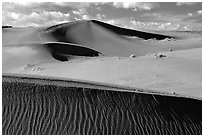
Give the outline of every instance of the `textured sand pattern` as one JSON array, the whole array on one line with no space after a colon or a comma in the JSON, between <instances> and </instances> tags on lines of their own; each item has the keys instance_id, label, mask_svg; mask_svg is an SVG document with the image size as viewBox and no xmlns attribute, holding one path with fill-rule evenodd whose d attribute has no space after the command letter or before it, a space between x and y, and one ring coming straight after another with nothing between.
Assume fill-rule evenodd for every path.
<instances>
[{"instance_id":1,"label":"textured sand pattern","mask_svg":"<svg viewBox=\"0 0 204 137\"><path fill-rule=\"evenodd\" d=\"M61 86L54 85L36 84L28 81L27 83L21 81L11 82L7 81L3 81L2 106L2 134L32 134L30 135L38 134L46 134L44 135L53 134L73 134L71 135L78 134L83 135L92 134L96 135L97 134L103 135L107 134L111 135L116 134L201 134L202 130L202 116L201 107L202 101L194 99L156 95L137 93L124 92L105 90L77 87Z\"/></svg>"}]
</instances>

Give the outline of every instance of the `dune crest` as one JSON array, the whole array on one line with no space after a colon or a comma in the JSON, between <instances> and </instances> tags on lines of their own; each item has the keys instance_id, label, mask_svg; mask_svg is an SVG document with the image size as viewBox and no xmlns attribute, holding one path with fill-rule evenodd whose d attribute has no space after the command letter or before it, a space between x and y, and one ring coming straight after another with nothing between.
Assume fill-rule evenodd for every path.
<instances>
[{"instance_id":1,"label":"dune crest","mask_svg":"<svg viewBox=\"0 0 204 137\"><path fill-rule=\"evenodd\" d=\"M188 98L164 96L130 92L122 92L124 91L102 89L92 86L92 89L87 83L77 87L77 82L60 81L54 80L29 78L11 77L3 76L3 82L2 119L2 133L5 135L14 135L19 134L23 135L27 134L32 135L99 135L141 135L145 134L154 135L165 135L169 134L173 135L180 134L202 134L202 101ZM190 105L192 109L188 109Z\"/></svg>"}]
</instances>

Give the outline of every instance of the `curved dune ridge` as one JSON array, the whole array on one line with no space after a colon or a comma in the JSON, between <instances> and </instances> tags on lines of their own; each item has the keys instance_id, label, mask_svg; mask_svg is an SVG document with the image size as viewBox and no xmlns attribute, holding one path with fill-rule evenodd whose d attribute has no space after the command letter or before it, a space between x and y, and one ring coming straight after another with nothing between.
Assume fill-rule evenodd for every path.
<instances>
[{"instance_id":1,"label":"curved dune ridge","mask_svg":"<svg viewBox=\"0 0 204 137\"><path fill-rule=\"evenodd\" d=\"M49 31L53 29L57 29L54 33L54 34L58 33L63 35L63 33L69 30L69 28L65 29L64 28L69 26L70 27L76 27L77 24L84 25L86 25L87 28L86 29L91 31L95 25L99 27L99 26L110 31L114 32L116 34L126 36L133 36L141 38L147 40L147 39L151 39L156 38L154 39L160 40L168 38L176 38L176 37L164 35L160 34L144 32L130 29L120 27L116 26L106 23L96 20L91 20L87 21L82 21L71 23L65 23L52 26L46 29ZM63 27L63 30L60 30L61 27Z\"/></svg>"},{"instance_id":2,"label":"curved dune ridge","mask_svg":"<svg viewBox=\"0 0 204 137\"><path fill-rule=\"evenodd\" d=\"M170 47L176 50L186 49L193 48L199 45L194 45L189 43L189 45L179 43L171 43L171 42L167 44L147 41L145 40L152 39L156 39L157 41L161 41L166 39L170 39L179 40L179 36L171 36L153 33L149 33L140 31L123 28L112 25L102 22L95 20L88 20L83 21L78 21L59 24L50 27L36 28L24 28L20 29L16 28L3 28L3 40L2 38L3 45L17 44L17 45L25 43L33 44L37 42L38 43L53 43L51 47L55 46L55 49L63 49L58 53L55 54L61 54L62 51L67 51L66 56L74 52L69 53L69 50L74 50L76 55L83 56L94 56L98 54L94 52L101 53L102 55L109 56L114 56L127 57L134 53L137 56L142 56L149 53L161 52L162 51L168 51ZM67 45L71 45L69 49L65 48L65 42ZM95 52L88 51L87 48L96 50ZM56 42L62 42L61 44ZM81 47L84 47L83 51ZM134 38L128 38L131 37L136 37Z\"/></svg>"},{"instance_id":3,"label":"curved dune ridge","mask_svg":"<svg viewBox=\"0 0 204 137\"><path fill-rule=\"evenodd\" d=\"M24 54L24 58L25 57L33 56L33 59L36 59L37 62L38 58L37 56L41 56L41 59L46 58L51 58L49 57L50 55L55 59L61 61L67 61L70 55L75 56L85 56L90 57L99 56L101 53L94 50L90 48L79 45L74 44L70 43L56 42L34 42L30 43L23 43L4 45L3 55L6 51L7 52L11 54L18 55Z\"/></svg>"},{"instance_id":4,"label":"curved dune ridge","mask_svg":"<svg viewBox=\"0 0 204 137\"><path fill-rule=\"evenodd\" d=\"M135 54L139 55L143 55L151 51L153 47L148 47L147 45L141 46L141 44L137 39L136 41L126 37L124 36L133 36L139 38L143 40L152 39L162 40L168 38L175 38L176 40L176 37L150 33L133 30L119 27L115 26L95 20L91 20L87 21L79 21L60 24L46 28L45 30L47 34L54 38L54 41L69 43L72 43L82 45L93 48L100 52L104 55L111 56L128 56L135 52Z\"/></svg>"},{"instance_id":5,"label":"curved dune ridge","mask_svg":"<svg viewBox=\"0 0 204 137\"><path fill-rule=\"evenodd\" d=\"M58 84L47 85L46 80L39 80L39 83L32 82L32 79L28 79L27 82L23 82L20 78L15 78L15 80L11 77L3 77L2 97L2 133L5 135L27 134L32 135L55 135L59 134L64 135L70 134L75 135L75 134L86 135L104 135L141 134L202 134L202 101L188 98L164 96L130 92L124 92L111 90L107 90L83 87L75 87L69 83L65 86Z\"/></svg>"},{"instance_id":6,"label":"curved dune ridge","mask_svg":"<svg viewBox=\"0 0 204 137\"><path fill-rule=\"evenodd\" d=\"M52 56L56 59L61 61L65 61L69 59L66 57L70 55L81 56L89 56L87 57L99 56L101 53L89 48L85 47L70 43L54 42L50 42L52 43L46 43L44 44L48 47L51 52Z\"/></svg>"},{"instance_id":7,"label":"curved dune ridge","mask_svg":"<svg viewBox=\"0 0 204 137\"><path fill-rule=\"evenodd\" d=\"M155 39L160 40L168 38L176 38L176 37L159 34L153 33L144 32L130 29L123 28L111 25L97 20L92 20L93 23L103 26L105 28L109 29L114 32L121 35L129 36L133 36L141 38L146 40L149 39Z\"/></svg>"}]
</instances>

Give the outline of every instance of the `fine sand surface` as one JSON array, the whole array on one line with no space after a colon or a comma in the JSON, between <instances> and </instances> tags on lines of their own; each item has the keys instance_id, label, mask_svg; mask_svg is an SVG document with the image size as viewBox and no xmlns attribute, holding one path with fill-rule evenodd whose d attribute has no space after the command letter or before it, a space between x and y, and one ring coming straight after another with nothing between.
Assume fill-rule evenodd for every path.
<instances>
[{"instance_id":1,"label":"fine sand surface","mask_svg":"<svg viewBox=\"0 0 204 137\"><path fill-rule=\"evenodd\" d=\"M47 27L31 28L2 28L2 59L3 81L3 134L201 134L202 102L202 32L144 32L122 28L107 24L99 21L93 20L87 21L82 21L70 22Z\"/></svg>"},{"instance_id":2,"label":"fine sand surface","mask_svg":"<svg viewBox=\"0 0 204 137\"><path fill-rule=\"evenodd\" d=\"M148 134L152 135L181 134L202 134L202 101L200 100L179 97L175 97L141 93L135 92L124 92L121 90L107 89L107 87L96 87L85 84L80 85L79 83L44 79L28 78L7 76L3 76L2 111L2 133L5 135L11 134L42 135L58 135L56 134L65 135L69 134L73 135L77 134L84 135L123 135Z\"/></svg>"}]
</instances>

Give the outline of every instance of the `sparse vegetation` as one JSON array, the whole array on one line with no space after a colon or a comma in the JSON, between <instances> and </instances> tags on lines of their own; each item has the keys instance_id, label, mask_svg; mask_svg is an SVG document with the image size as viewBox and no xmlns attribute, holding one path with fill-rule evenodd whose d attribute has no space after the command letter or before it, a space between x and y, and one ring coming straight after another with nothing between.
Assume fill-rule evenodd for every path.
<instances>
[{"instance_id":1,"label":"sparse vegetation","mask_svg":"<svg viewBox=\"0 0 204 137\"><path fill-rule=\"evenodd\" d=\"M161 58L166 57L166 55L159 53L161 54L155 54L156 59L157 58Z\"/></svg>"}]
</instances>

